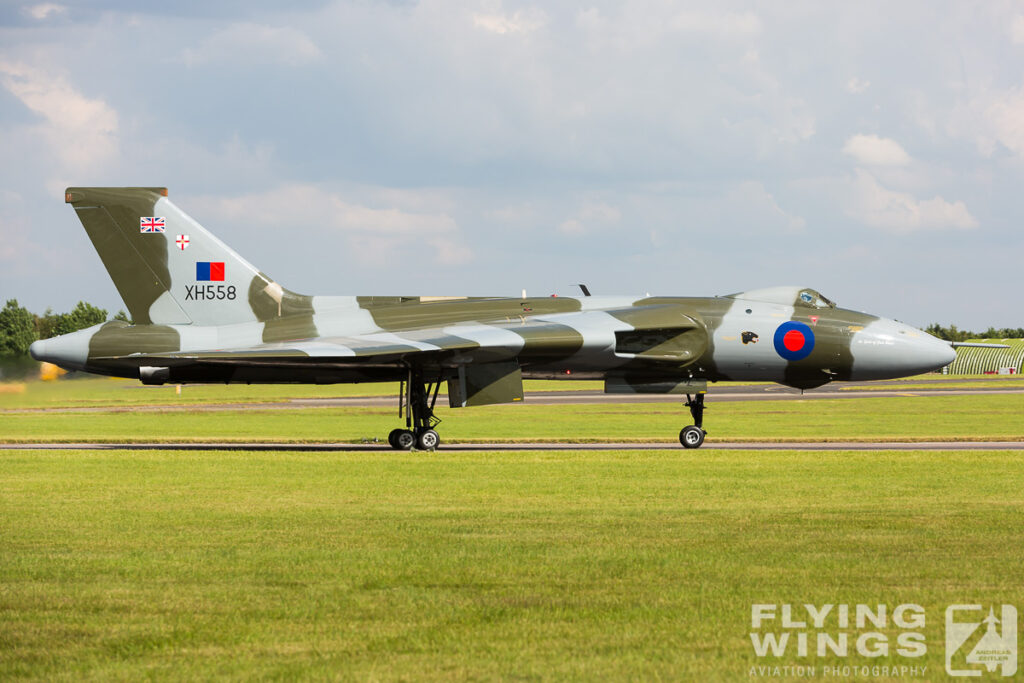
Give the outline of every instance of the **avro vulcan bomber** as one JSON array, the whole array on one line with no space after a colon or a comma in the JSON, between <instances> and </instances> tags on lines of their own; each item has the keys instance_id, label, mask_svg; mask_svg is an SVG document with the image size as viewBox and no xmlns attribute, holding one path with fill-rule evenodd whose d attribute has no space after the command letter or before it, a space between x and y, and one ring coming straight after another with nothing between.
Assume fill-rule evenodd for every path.
<instances>
[{"instance_id":1,"label":"avro vulcan bomber","mask_svg":"<svg viewBox=\"0 0 1024 683\"><path fill-rule=\"evenodd\" d=\"M693 449L704 443L703 412L707 383L725 380L771 381L806 390L831 382L896 378L939 369L956 358L952 345L897 321L840 308L816 290L804 287L775 287L715 297L664 296L496 297L360 296L311 296L294 293L252 265L171 202L165 188L70 188L65 199L75 210L135 323L116 321L32 344L32 357L75 370L138 379L145 383L316 383L401 382L405 424L393 430L388 440L396 449L433 449L440 443L433 407L444 382L451 408L522 401L524 378L603 380L606 393L679 394L685 397L693 423L681 429L681 445Z\"/></svg>"}]
</instances>

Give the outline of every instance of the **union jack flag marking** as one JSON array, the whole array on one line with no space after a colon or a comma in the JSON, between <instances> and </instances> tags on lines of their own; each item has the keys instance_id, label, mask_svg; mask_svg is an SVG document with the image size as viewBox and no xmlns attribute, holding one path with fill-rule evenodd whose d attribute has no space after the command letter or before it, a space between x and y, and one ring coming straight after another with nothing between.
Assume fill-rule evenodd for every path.
<instances>
[{"instance_id":1,"label":"union jack flag marking","mask_svg":"<svg viewBox=\"0 0 1024 683\"><path fill-rule=\"evenodd\" d=\"M140 233L165 233L165 217L140 217Z\"/></svg>"}]
</instances>

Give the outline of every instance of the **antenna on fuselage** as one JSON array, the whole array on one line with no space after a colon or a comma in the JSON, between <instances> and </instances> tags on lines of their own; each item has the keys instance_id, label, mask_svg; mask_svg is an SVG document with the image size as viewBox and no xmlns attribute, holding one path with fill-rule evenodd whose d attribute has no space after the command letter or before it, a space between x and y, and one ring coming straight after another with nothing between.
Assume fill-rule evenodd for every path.
<instances>
[{"instance_id":1,"label":"antenna on fuselage","mask_svg":"<svg viewBox=\"0 0 1024 683\"><path fill-rule=\"evenodd\" d=\"M591 294L587 285L581 283L577 285L581 290L584 296L587 297L591 296Z\"/></svg>"}]
</instances>

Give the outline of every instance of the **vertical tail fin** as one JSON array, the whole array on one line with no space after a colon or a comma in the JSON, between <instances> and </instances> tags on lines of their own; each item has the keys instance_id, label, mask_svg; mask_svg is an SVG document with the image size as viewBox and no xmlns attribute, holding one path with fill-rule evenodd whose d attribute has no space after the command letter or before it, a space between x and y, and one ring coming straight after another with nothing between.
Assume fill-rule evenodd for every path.
<instances>
[{"instance_id":1,"label":"vertical tail fin","mask_svg":"<svg viewBox=\"0 0 1024 683\"><path fill-rule=\"evenodd\" d=\"M75 210L134 320L139 324L186 324L213 325L270 320L297 311L288 309L304 308L303 302L309 299L288 291L262 273L167 199L167 188L67 188L65 199Z\"/></svg>"}]
</instances>

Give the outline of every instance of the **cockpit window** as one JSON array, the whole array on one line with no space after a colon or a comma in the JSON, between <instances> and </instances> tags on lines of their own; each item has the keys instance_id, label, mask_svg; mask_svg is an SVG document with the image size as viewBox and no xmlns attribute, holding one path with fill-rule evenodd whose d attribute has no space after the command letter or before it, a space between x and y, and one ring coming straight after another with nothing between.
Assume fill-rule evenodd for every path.
<instances>
[{"instance_id":1,"label":"cockpit window","mask_svg":"<svg viewBox=\"0 0 1024 683\"><path fill-rule=\"evenodd\" d=\"M829 309L837 307L833 302L813 289L788 286L781 286L748 291L727 296L731 298L788 306L793 306L817 309Z\"/></svg>"},{"instance_id":2,"label":"cockpit window","mask_svg":"<svg viewBox=\"0 0 1024 683\"><path fill-rule=\"evenodd\" d=\"M818 309L829 308L835 308L835 304L830 300L816 291L811 289L805 289L800 291L798 298L800 304Z\"/></svg>"}]
</instances>

